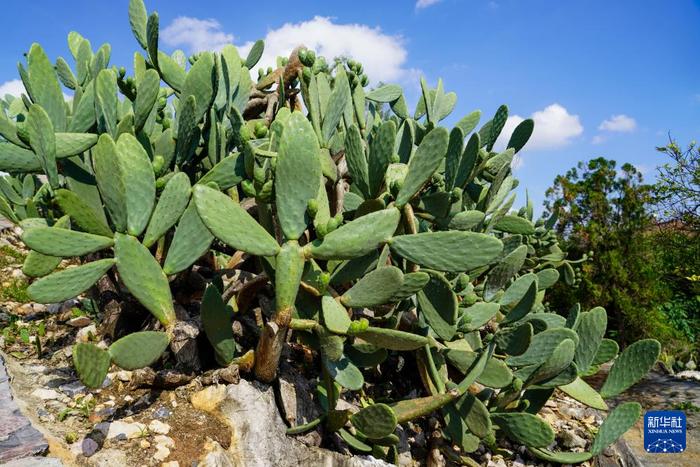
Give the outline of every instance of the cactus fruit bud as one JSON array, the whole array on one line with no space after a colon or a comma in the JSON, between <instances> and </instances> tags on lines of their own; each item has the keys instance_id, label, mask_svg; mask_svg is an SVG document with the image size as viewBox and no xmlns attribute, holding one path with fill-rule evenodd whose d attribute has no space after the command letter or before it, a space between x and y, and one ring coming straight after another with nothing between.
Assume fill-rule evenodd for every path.
<instances>
[{"instance_id":1,"label":"cactus fruit bud","mask_svg":"<svg viewBox=\"0 0 700 467\"><path fill-rule=\"evenodd\" d=\"M458 187L456 187L452 190L451 195L451 200L453 203L458 201L462 199L462 189Z\"/></svg>"},{"instance_id":2,"label":"cactus fruit bud","mask_svg":"<svg viewBox=\"0 0 700 467\"><path fill-rule=\"evenodd\" d=\"M257 198L264 202L270 202L272 198L273 189L274 185L273 184L273 180L269 180L265 182L257 193Z\"/></svg>"},{"instance_id":3,"label":"cactus fruit bud","mask_svg":"<svg viewBox=\"0 0 700 467\"><path fill-rule=\"evenodd\" d=\"M456 287L458 291L462 291L467 288L470 284L470 279L468 275L464 273L460 273L457 278L456 283Z\"/></svg>"},{"instance_id":4,"label":"cactus fruit bud","mask_svg":"<svg viewBox=\"0 0 700 467\"><path fill-rule=\"evenodd\" d=\"M257 165L255 165L253 169L253 178L255 182L261 185L265 182L266 176L266 171L264 167Z\"/></svg>"},{"instance_id":5,"label":"cactus fruit bud","mask_svg":"<svg viewBox=\"0 0 700 467\"><path fill-rule=\"evenodd\" d=\"M518 392L523 389L522 388L524 383L523 380L520 379L516 377L516 378L513 379L512 386L514 391Z\"/></svg>"},{"instance_id":6,"label":"cactus fruit bud","mask_svg":"<svg viewBox=\"0 0 700 467\"><path fill-rule=\"evenodd\" d=\"M241 183L241 187L244 193L247 197L255 197L256 195L256 190L254 186L254 183L250 180L243 180Z\"/></svg>"},{"instance_id":7,"label":"cactus fruit bud","mask_svg":"<svg viewBox=\"0 0 700 467\"><path fill-rule=\"evenodd\" d=\"M299 59L303 65L308 67L312 67L315 61L316 57L314 51L309 49L301 49L298 54Z\"/></svg>"},{"instance_id":8,"label":"cactus fruit bud","mask_svg":"<svg viewBox=\"0 0 700 467\"><path fill-rule=\"evenodd\" d=\"M347 333L352 335L361 333L365 331L369 328L369 321L365 318L360 318L362 319L352 321Z\"/></svg>"},{"instance_id":9,"label":"cactus fruit bud","mask_svg":"<svg viewBox=\"0 0 700 467\"><path fill-rule=\"evenodd\" d=\"M165 161L162 155L156 155L153 160L152 164L155 175L159 175L162 171L164 167Z\"/></svg>"},{"instance_id":10,"label":"cactus fruit bud","mask_svg":"<svg viewBox=\"0 0 700 467\"><path fill-rule=\"evenodd\" d=\"M266 125L262 122L257 122L255 125L254 133L256 138L263 138L267 135L268 129Z\"/></svg>"},{"instance_id":11,"label":"cactus fruit bud","mask_svg":"<svg viewBox=\"0 0 700 467\"><path fill-rule=\"evenodd\" d=\"M309 83L311 79L312 75L312 71L311 68L307 67L304 67L302 72L302 76L305 83Z\"/></svg>"},{"instance_id":12,"label":"cactus fruit bud","mask_svg":"<svg viewBox=\"0 0 700 467\"><path fill-rule=\"evenodd\" d=\"M317 213L318 213L318 201L315 199L310 199L308 202L307 206L307 210L309 214L312 218L315 218Z\"/></svg>"}]
</instances>

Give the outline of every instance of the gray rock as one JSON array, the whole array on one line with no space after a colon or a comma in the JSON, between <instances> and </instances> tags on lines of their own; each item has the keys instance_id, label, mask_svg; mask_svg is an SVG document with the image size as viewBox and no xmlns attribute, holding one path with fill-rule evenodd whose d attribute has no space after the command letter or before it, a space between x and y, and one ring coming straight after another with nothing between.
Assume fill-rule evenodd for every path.
<instances>
[{"instance_id":1,"label":"gray rock","mask_svg":"<svg viewBox=\"0 0 700 467\"><path fill-rule=\"evenodd\" d=\"M320 415L318 404L313 400L312 395L315 394L315 390L307 379L295 370L285 365L280 375L278 387L282 413L288 424L292 427L309 423Z\"/></svg>"},{"instance_id":2,"label":"gray rock","mask_svg":"<svg viewBox=\"0 0 700 467\"><path fill-rule=\"evenodd\" d=\"M39 388L34 390L31 394L33 396L39 398L43 400L54 400L60 398L60 393L52 389Z\"/></svg>"},{"instance_id":3,"label":"gray rock","mask_svg":"<svg viewBox=\"0 0 700 467\"><path fill-rule=\"evenodd\" d=\"M46 457L24 457L26 458L17 459L3 464L4 467L61 467L64 465L60 460L56 458Z\"/></svg>"},{"instance_id":4,"label":"gray rock","mask_svg":"<svg viewBox=\"0 0 700 467\"><path fill-rule=\"evenodd\" d=\"M171 339L170 348L174 354L178 365L186 371L198 371L201 367L198 353L197 340L200 330L196 322L192 321L178 321L173 330L173 335Z\"/></svg>"},{"instance_id":5,"label":"gray rock","mask_svg":"<svg viewBox=\"0 0 700 467\"><path fill-rule=\"evenodd\" d=\"M99 450L99 446L97 442L91 438L84 438L81 444L81 448L82 454L86 457L91 457Z\"/></svg>"},{"instance_id":6,"label":"gray rock","mask_svg":"<svg viewBox=\"0 0 700 467\"><path fill-rule=\"evenodd\" d=\"M88 326L83 327L76 333L76 342L82 343L86 343L90 342L90 335L94 336L97 335L97 330L95 324L91 324Z\"/></svg>"},{"instance_id":7,"label":"gray rock","mask_svg":"<svg viewBox=\"0 0 700 467\"><path fill-rule=\"evenodd\" d=\"M89 317L85 316L78 316L76 317L71 319L67 321L67 325L77 328L82 328L91 324L91 320Z\"/></svg>"},{"instance_id":8,"label":"gray rock","mask_svg":"<svg viewBox=\"0 0 700 467\"><path fill-rule=\"evenodd\" d=\"M560 433L559 437L562 445L568 449L579 448L586 448L587 441L572 431L567 430Z\"/></svg>"},{"instance_id":9,"label":"gray rock","mask_svg":"<svg viewBox=\"0 0 700 467\"><path fill-rule=\"evenodd\" d=\"M87 390L85 386L79 381L76 381L59 386L59 390L70 397L73 397L79 394L85 393Z\"/></svg>"},{"instance_id":10,"label":"gray rock","mask_svg":"<svg viewBox=\"0 0 700 467\"><path fill-rule=\"evenodd\" d=\"M42 434L32 426L30 421L21 413L10 388L9 377L5 365L4 359L0 355L0 464L16 459L45 453L48 449L48 444Z\"/></svg>"},{"instance_id":11,"label":"gray rock","mask_svg":"<svg viewBox=\"0 0 700 467\"><path fill-rule=\"evenodd\" d=\"M124 451L117 449L103 449L90 458L90 464L95 467L104 467L125 466L129 464L126 454Z\"/></svg>"},{"instance_id":12,"label":"gray rock","mask_svg":"<svg viewBox=\"0 0 700 467\"><path fill-rule=\"evenodd\" d=\"M675 375L676 377L681 379L696 380L700 381L700 371L686 370L680 372Z\"/></svg>"},{"instance_id":13,"label":"gray rock","mask_svg":"<svg viewBox=\"0 0 700 467\"><path fill-rule=\"evenodd\" d=\"M164 419L170 417L172 413L167 407L162 406L158 408L158 409L154 411L153 415L155 418Z\"/></svg>"},{"instance_id":14,"label":"gray rock","mask_svg":"<svg viewBox=\"0 0 700 467\"><path fill-rule=\"evenodd\" d=\"M146 425L138 422L130 423L118 420L111 422L104 422L99 424L94 428L106 435L106 439L131 439L140 437L145 433L147 429Z\"/></svg>"},{"instance_id":15,"label":"gray rock","mask_svg":"<svg viewBox=\"0 0 700 467\"><path fill-rule=\"evenodd\" d=\"M301 465L331 465L341 467L389 467L386 462L369 457L351 457L319 448L306 446L292 437L286 437L286 426L282 420L276 405L274 392L271 387L255 382L241 380L239 384L227 386L224 398L218 408L231 427L234 434L230 449L225 452L229 462L237 466L261 466L274 465L278 467L297 467ZM228 465L218 455L217 462L204 465Z\"/></svg>"},{"instance_id":16,"label":"gray rock","mask_svg":"<svg viewBox=\"0 0 700 467\"><path fill-rule=\"evenodd\" d=\"M165 435L165 434L169 433L171 426L158 420L152 420L148 425L148 429L150 433L159 434Z\"/></svg>"}]
</instances>

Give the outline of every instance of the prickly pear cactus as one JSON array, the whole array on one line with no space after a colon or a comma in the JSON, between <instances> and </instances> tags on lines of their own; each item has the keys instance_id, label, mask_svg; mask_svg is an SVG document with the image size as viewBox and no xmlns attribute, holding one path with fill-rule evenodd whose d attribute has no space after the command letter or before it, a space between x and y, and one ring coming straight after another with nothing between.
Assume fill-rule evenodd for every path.
<instances>
[{"instance_id":1,"label":"prickly pear cactus","mask_svg":"<svg viewBox=\"0 0 700 467\"><path fill-rule=\"evenodd\" d=\"M254 349L254 375L264 383L275 380L284 347L291 343L314 356L323 415L307 425L290 428L292 434L322 425L337 434L355 451L396 460L399 424L435 413L441 417L444 437L464 454L503 435L530 447L533 454L551 462L581 462L600 452L637 421L640 406L626 403L613 410L587 453L548 452L554 432L537 413L556 388L592 407L607 411L605 399L619 394L644 376L659 356L659 342L641 340L618 354L617 344L604 337L608 318L601 307L586 312L575 306L564 315L546 306L545 291L561 279L572 285L576 274L550 229L557 219L533 221L533 203L514 211L517 183L510 164L534 131L532 119L519 124L504 146L498 143L509 112L505 105L479 127L481 111L471 112L450 129L439 125L454 110L457 95L421 80L422 94L412 114L400 87L391 83L370 89L362 64L350 59L328 60L301 46L253 79L250 72L262 56L264 44L259 40L244 59L233 45L187 57L180 50L169 54L158 47L158 13L148 14L142 0L130 0L129 22L141 51L134 54L133 76L110 64L110 45L94 50L89 40L72 31L67 40L74 65L59 57L53 65L39 44L33 44L19 71L26 93L0 101L0 170L10 173L0 178L0 214L23 228L23 240L31 250L23 269L35 279L28 291L34 300L51 304L91 291L104 276L151 314L149 329L123 336L106 348L79 343L73 351L75 367L85 384L98 388L111 364L131 370L171 358L167 348L178 322L177 306L198 310L214 363L236 364L238 355ZM400 359L415 367L420 396L412 399L376 379ZM338 401L344 391L361 391L362 410L353 414L339 408ZM614 363L600 394L584 380L609 361ZM231 328L247 314L255 315L259 327L238 338ZM193 277L200 286L198 294L179 293ZM62 258L77 258L80 265L58 270ZM73 100L65 103L62 86L73 91Z\"/></svg>"}]
</instances>

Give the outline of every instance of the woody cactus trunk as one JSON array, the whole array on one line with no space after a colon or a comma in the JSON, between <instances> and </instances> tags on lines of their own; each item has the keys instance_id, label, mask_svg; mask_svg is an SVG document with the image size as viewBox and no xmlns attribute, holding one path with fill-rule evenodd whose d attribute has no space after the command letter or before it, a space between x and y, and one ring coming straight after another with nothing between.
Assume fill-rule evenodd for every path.
<instances>
[{"instance_id":1,"label":"woody cactus trunk","mask_svg":"<svg viewBox=\"0 0 700 467\"><path fill-rule=\"evenodd\" d=\"M26 92L20 97L6 96L0 114L0 182L0 214L21 227L23 242L31 249L23 268L34 279L28 291L36 302L55 303L89 292L104 280L115 295L152 315L134 332L115 333L109 346L78 343L73 352L74 366L85 385L99 387L112 364L127 370L173 363L190 372L198 368L178 360L173 340L185 319L199 323L209 342L199 353L222 366L254 362L254 377L268 383L275 379L282 351L289 344L306 350L317 370L322 415L307 425L290 427L290 435L320 426L340 435L353 451L396 460L397 425L433 413L440 417L445 449L458 459L503 435L528 447L533 454L550 462L577 463L598 454L637 421L641 407L635 403L620 404L610 414L586 453L549 452L555 433L537 413L557 388L590 407L607 410L605 399L618 395L644 376L659 356L658 341L635 342L618 355L618 344L604 337L608 318L604 309L551 310L544 301L547 289L561 279L572 286L576 273L550 230L557 218L534 221L532 202L514 211L517 182L510 165L533 133L533 120L522 121L508 138L500 138L509 113L503 105L482 126L479 110L462 117L450 130L440 125L455 107L457 95L421 81L422 94L412 114L400 86L388 84L372 88L361 64L351 59L328 60L301 46L253 79L250 72L263 55L264 43L258 40L244 59L233 45L189 56L178 50L169 54L160 49L158 13L148 13L142 0L130 0L128 18L141 51L134 53L133 74L111 65L108 43L94 51L90 41L73 31L67 37L73 65L60 57L53 63L36 43L18 68ZM390 381L370 387L364 381L398 355L416 366L419 378L409 384L422 395L411 400ZM338 398L362 390L362 410L353 414L338 407ZM611 360L613 365L600 393L584 381ZM242 334L233 335L233 322L247 324ZM63 258L74 258L78 266L60 267ZM64 87L74 93L70 102L64 99Z\"/></svg>"}]
</instances>

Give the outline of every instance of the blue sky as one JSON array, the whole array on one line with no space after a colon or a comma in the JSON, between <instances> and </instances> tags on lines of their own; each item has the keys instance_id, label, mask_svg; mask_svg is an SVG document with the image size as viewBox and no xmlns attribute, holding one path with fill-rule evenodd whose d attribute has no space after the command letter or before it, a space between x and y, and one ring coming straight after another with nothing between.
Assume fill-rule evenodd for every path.
<instances>
[{"instance_id":1,"label":"blue sky","mask_svg":"<svg viewBox=\"0 0 700 467\"><path fill-rule=\"evenodd\" d=\"M488 118L502 102L510 106L513 127L519 119L534 116L537 123L531 146L523 151L516 174L538 204L554 178L581 160L602 156L637 165L651 182L655 166L664 161L654 146L665 144L669 130L682 144L700 135L700 27L700 4L688 0L658 1L644 0L606 1L510 0L326 1L266 2L146 0L147 9L160 12L161 47L166 50L181 48L188 52L232 42L244 49L253 40L266 37L269 51L263 61L302 42L326 54L351 54L361 60L373 79L404 84L407 96L415 101L419 76L425 76L433 85L441 76L447 90L459 94L455 113L444 122L449 125L473 109L481 109ZM69 56L66 41L67 32L75 29L92 41L94 49L105 41L112 44L112 64L129 66L138 47L128 25L127 0L94 2L85 0L35 1L3 1L4 32L0 47L0 93L17 90L16 63L35 41L41 43L52 58Z\"/></svg>"}]
</instances>

